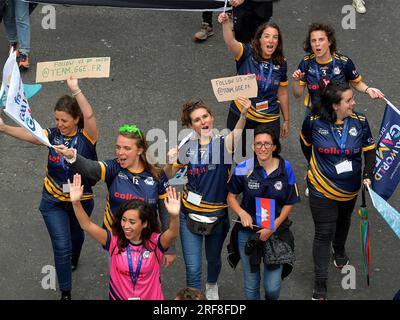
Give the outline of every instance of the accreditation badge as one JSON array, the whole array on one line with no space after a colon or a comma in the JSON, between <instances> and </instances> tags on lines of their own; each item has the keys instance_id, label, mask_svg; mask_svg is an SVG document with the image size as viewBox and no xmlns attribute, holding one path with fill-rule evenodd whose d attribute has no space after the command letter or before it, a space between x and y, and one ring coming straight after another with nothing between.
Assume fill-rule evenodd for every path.
<instances>
[{"instance_id":1,"label":"accreditation badge","mask_svg":"<svg viewBox=\"0 0 400 320\"><path fill-rule=\"evenodd\" d=\"M335 167L338 175L339 174L345 173L347 172L351 172L353 171L352 166L352 162L346 159L346 160L341 161L336 164Z\"/></svg>"},{"instance_id":2,"label":"accreditation badge","mask_svg":"<svg viewBox=\"0 0 400 320\"><path fill-rule=\"evenodd\" d=\"M189 191L188 196L186 200L191 203L197 206L200 206L202 198L202 195Z\"/></svg>"},{"instance_id":3,"label":"accreditation badge","mask_svg":"<svg viewBox=\"0 0 400 320\"><path fill-rule=\"evenodd\" d=\"M255 108L257 112L261 112L267 110L268 110L269 106L269 103L267 99L266 101L264 101L256 103L256 108Z\"/></svg>"}]
</instances>

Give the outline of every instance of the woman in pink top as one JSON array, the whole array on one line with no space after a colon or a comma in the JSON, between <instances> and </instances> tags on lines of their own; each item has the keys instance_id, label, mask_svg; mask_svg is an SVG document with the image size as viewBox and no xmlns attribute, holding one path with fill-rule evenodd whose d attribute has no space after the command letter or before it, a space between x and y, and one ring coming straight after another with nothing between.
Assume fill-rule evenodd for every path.
<instances>
[{"instance_id":1,"label":"woman in pink top","mask_svg":"<svg viewBox=\"0 0 400 320\"><path fill-rule=\"evenodd\" d=\"M168 198L164 200L166 208L170 215L170 224L167 230L161 233L159 224L153 208L141 200L135 200L124 202L116 213L111 232L102 228L91 221L84 210L80 202L83 190L81 183L81 175L75 174L73 183L70 187L70 195L75 214L82 229L103 246L108 252L110 256L110 284L109 299L114 300L164 300L160 279L160 270L164 253L178 236L179 230L180 195L177 195L175 188L169 187L167 191Z\"/></svg>"}]
</instances>

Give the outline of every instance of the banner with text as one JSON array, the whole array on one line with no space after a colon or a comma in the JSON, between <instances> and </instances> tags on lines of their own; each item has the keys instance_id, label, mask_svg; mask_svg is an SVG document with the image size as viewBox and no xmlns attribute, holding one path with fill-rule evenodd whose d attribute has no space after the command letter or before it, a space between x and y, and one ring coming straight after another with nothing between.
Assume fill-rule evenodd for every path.
<instances>
[{"instance_id":1,"label":"banner with text","mask_svg":"<svg viewBox=\"0 0 400 320\"><path fill-rule=\"evenodd\" d=\"M257 97L258 87L255 74L249 74L247 75L242 75L230 77L214 79L211 80L212 85L214 93L219 103L220 102L229 101L237 99L240 95L241 96L249 98Z\"/></svg>"}]
</instances>

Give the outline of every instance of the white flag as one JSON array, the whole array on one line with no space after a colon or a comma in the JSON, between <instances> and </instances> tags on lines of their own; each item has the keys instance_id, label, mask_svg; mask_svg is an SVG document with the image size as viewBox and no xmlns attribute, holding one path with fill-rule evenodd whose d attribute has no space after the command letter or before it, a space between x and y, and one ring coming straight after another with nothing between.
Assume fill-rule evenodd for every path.
<instances>
[{"instance_id":1,"label":"white flag","mask_svg":"<svg viewBox=\"0 0 400 320\"><path fill-rule=\"evenodd\" d=\"M29 106L27 98L26 98L22 81L20 74L19 68L15 59L15 55L14 54L13 67L11 78L9 83L6 104L5 113L19 125L35 136L35 138L48 147L52 147L49 141L42 128L38 122L32 118L31 110ZM3 86L6 87L7 85Z\"/></svg>"}]
</instances>

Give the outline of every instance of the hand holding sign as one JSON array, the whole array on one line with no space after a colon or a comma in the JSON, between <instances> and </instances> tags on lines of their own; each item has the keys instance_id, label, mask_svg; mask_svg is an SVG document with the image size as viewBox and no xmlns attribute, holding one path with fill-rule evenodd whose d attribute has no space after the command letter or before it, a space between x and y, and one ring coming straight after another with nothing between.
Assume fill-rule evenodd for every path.
<instances>
[{"instance_id":1,"label":"hand holding sign","mask_svg":"<svg viewBox=\"0 0 400 320\"><path fill-rule=\"evenodd\" d=\"M255 74L251 74L247 75L241 75L232 77L213 79L211 81L214 93L218 101L221 102L235 100L239 97L244 97L251 98L256 97L258 92L258 88Z\"/></svg>"}]
</instances>

